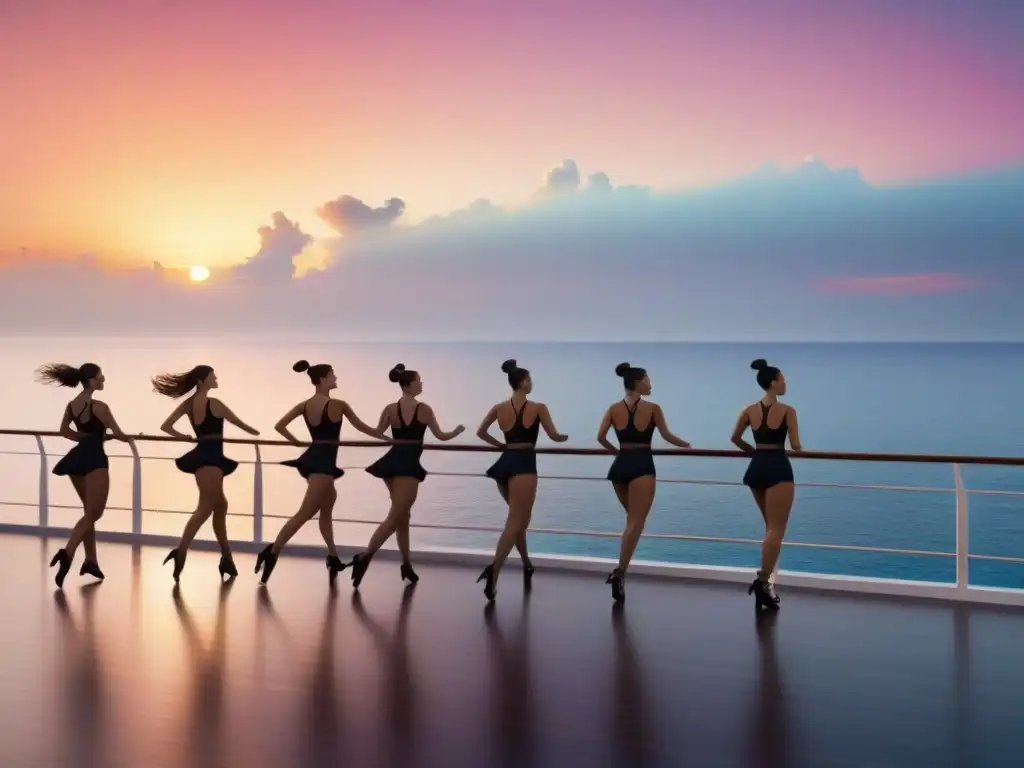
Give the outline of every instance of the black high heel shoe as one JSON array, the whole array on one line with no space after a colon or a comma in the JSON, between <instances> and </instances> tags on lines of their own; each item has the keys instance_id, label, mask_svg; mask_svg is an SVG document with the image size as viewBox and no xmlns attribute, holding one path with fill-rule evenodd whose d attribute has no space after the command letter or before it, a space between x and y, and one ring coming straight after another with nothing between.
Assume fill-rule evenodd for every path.
<instances>
[{"instance_id":1,"label":"black high heel shoe","mask_svg":"<svg viewBox=\"0 0 1024 768\"><path fill-rule=\"evenodd\" d=\"M55 576L55 582L57 587L62 589L64 581L70 570L72 562L72 558L63 547L54 556L49 563L50 567L59 566Z\"/></svg>"},{"instance_id":2,"label":"black high heel shoe","mask_svg":"<svg viewBox=\"0 0 1024 768\"><path fill-rule=\"evenodd\" d=\"M420 578L413 569L410 563L405 562L401 564L400 572L402 581L407 581L411 584L416 584Z\"/></svg>"},{"instance_id":3,"label":"black high heel shoe","mask_svg":"<svg viewBox=\"0 0 1024 768\"><path fill-rule=\"evenodd\" d=\"M532 590L532 580L535 570L533 566L524 566L523 573L524 591L528 592Z\"/></svg>"},{"instance_id":4,"label":"black high heel shoe","mask_svg":"<svg viewBox=\"0 0 1024 768\"><path fill-rule=\"evenodd\" d=\"M354 556L351 563L352 571L351 577L354 589L358 589L362 581L369 566L371 558L364 553L359 553Z\"/></svg>"},{"instance_id":5,"label":"black high heel shoe","mask_svg":"<svg viewBox=\"0 0 1024 768\"><path fill-rule=\"evenodd\" d=\"M176 548L171 550L164 560L162 564L165 564L173 560L174 562L174 566L172 575L176 584L178 583L184 567L184 557L180 556L180 551Z\"/></svg>"},{"instance_id":6,"label":"black high heel shoe","mask_svg":"<svg viewBox=\"0 0 1024 768\"><path fill-rule=\"evenodd\" d=\"M226 576L230 579L235 579L238 575L238 571L231 557L222 555L218 568L222 582Z\"/></svg>"},{"instance_id":7,"label":"black high heel shoe","mask_svg":"<svg viewBox=\"0 0 1024 768\"><path fill-rule=\"evenodd\" d=\"M611 584L613 598L615 602L620 603L624 602L625 598L624 579L624 572L620 569L616 568L606 579L606 584Z\"/></svg>"},{"instance_id":8,"label":"black high heel shoe","mask_svg":"<svg viewBox=\"0 0 1024 768\"><path fill-rule=\"evenodd\" d=\"M494 566L493 563L485 568L477 579L477 584L481 581L485 581L485 585L483 591L485 596L489 602L493 602L496 596L496 592L494 582Z\"/></svg>"},{"instance_id":9,"label":"black high heel shoe","mask_svg":"<svg viewBox=\"0 0 1024 768\"><path fill-rule=\"evenodd\" d=\"M748 594L753 594L755 598L755 607L760 610L778 611L780 606L780 600L773 587L770 583L762 581L760 578L756 578L751 584L748 590Z\"/></svg>"},{"instance_id":10,"label":"black high heel shoe","mask_svg":"<svg viewBox=\"0 0 1024 768\"><path fill-rule=\"evenodd\" d=\"M88 575L100 580L104 580L105 576L96 562L85 559L80 569L80 575Z\"/></svg>"},{"instance_id":11,"label":"black high heel shoe","mask_svg":"<svg viewBox=\"0 0 1024 768\"><path fill-rule=\"evenodd\" d=\"M343 563L337 555L328 555L326 559L326 567L329 573L329 583L333 586L336 580L337 574L341 572L348 567L348 563Z\"/></svg>"},{"instance_id":12,"label":"black high heel shoe","mask_svg":"<svg viewBox=\"0 0 1024 768\"><path fill-rule=\"evenodd\" d=\"M272 545L268 545L258 554L254 572L258 574L262 568L261 584L266 585L276 565L279 556L275 554L274 555Z\"/></svg>"}]
</instances>

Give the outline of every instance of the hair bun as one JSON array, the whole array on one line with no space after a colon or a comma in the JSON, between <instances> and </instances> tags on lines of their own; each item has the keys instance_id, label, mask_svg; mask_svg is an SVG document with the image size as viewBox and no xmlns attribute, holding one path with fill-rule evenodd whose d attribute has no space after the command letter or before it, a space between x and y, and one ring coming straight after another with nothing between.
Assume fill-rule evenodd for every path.
<instances>
[{"instance_id":1,"label":"hair bun","mask_svg":"<svg viewBox=\"0 0 1024 768\"><path fill-rule=\"evenodd\" d=\"M300 360L293 364L292 368L294 372L301 373L306 372L310 367L309 361L304 360Z\"/></svg>"},{"instance_id":2,"label":"hair bun","mask_svg":"<svg viewBox=\"0 0 1024 768\"><path fill-rule=\"evenodd\" d=\"M404 364L399 363L393 367L389 373L389 380L394 383L400 382L401 375L406 369Z\"/></svg>"},{"instance_id":3,"label":"hair bun","mask_svg":"<svg viewBox=\"0 0 1024 768\"><path fill-rule=\"evenodd\" d=\"M629 362L624 362L617 365L615 369L615 374L620 377L625 375L632 368Z\"/></svg>"},{"instance_id":4,"label":"hair bun","mask_svg":"<svg viewBox=\"0 0 1024 768\"><path fill-rule=\"evenodd\" d=\"M507 374L517 369L518 365L516 359L508 359L502 363L501 370Z\"/></svg>"},{"instance_id":5,"label":"hair bun","mask_svg":"<svg viewBox=\"0 0 1024 768\"><path fill-rule=\"evenodd\" d=\"M750 367L752 370L759 371L769 368L767 361L764 359L757 359L750 363Z\"/></svg>"}]
</instances>

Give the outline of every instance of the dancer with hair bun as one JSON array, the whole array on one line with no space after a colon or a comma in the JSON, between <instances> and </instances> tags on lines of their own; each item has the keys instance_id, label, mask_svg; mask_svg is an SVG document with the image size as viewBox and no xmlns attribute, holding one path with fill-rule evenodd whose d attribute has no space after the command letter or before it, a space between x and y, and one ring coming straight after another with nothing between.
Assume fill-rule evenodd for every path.
<instances>
[{"instance_id":1,"label":"dancer with hair bun","mask_svg":"<svg viewBox=\"0 0 1024 768\"><path fill-rule=\"evenodd\" d=\"M196 447L174 461L180 471L194 475L199 493L198 505L187 522L177 547L171 550L163 562L173 562L173 578L177 584L185 564L188 550L199 529L212 514L214 532L221 551L219 570L222 581L225 576L233 578L238 575L231 552L226 525L228 502L223 490L223 479L237 469L238 463L225 456L223 450L223 430L225 420L253 436L259 435L258 431L241 421L223 402L209 396L209 391L219 386L213 367L201 364L184 373L156 375L152 380L153 391L175 400L193 393L175 408L161 426L161 431L178 439L192 441L192 437L177 430L175 426L183 416L187 417L195 433Z\"/></svg>"},{"instance_id":2,"label":"dancer with hair bun","mask_svg":"<svg viewBox=\"0 0 1024 768\"><path fill-rule=\"evenodd\" d=\"M786 450L787 437L794 452L802 450L795 408L778 402L778 398L786 393L786 379L778 368L771 366L763 358L751 362L751 368L756 371L756 382L765 393L760 400L744 408L739 415L730 441L752 457L742 481L749 487L765 524L765 535L762 547L761 569L747 591L755 597L757 609L778 610L780 601L771 579L777 565L795 494L794 475ZM753 447L742 438L748 427L754 439Z\"/></svg>"},{"instance_id":3,"label":"dancer with hair bun","mask_svg":"<svg viewBox=\"0 0 1024 768\"><path fill-rule=\"evenodd\" d=\"M105 378L99 365L88 363L76 368L65 364L47 364L36 370L39 382L70 388L81 386L82 390L65 407L59 431L61 435L76 444L56 464L52 471L54 475L69 477L83 505L83 515L76 523L65 546L55 554L49 567L58 566L54 582L61 589L70 570L78 544L84 544L85 556L79 575L89 575L101 580L105 578L98 564L95 525L104 513L109 491L109 464L104 445L108 428L116 439L127 442L131 440L120 428L106 404L94 398L94 393L104 389Z\"/></svg>"},{"instance_id":4,"label":"dancer with hair bun","mask_svg":"<svg viewBox=\"0 0 1024 768\"><path fill-rule=\"evenodd\" d=\"M334 541L332 512L337 499L335 481L345 474L336 464L341 430L345 417L358 431L375 438L384 439L382 429L375 430L360 420L345 401L332 398L330 394L337 386L337 377L332 366L325 363L311 365L304 359L291 366L294 372L307 374L314 389L313 395L295 406L276 423L275 430L294 444L302 445L287 427L301 415L307 427L312 444L298 458L280 463L296 469L307 482L307 490L297 512L284 524L275 540L258 554L255 569L256 574L262 570L261 583L266 584L276 566L280 553L289 540L315 515L319 515L319 529L327 548L326 566L330 584L334 585L337 575L349 565L340 561Z\"/></svg>"},{"instance_id":5,"label":"dancer with hair bun","mask_svg":"<svg viewBox=\"0 0 1024 768\"><path fill-rule=\"evenodd\" d=\"M540 426L554 442L565 442L569 437L558 432L546 405L528 400L528 396L532 391L532 378L529 371L519 367L515 359L509 359L502 364L501 369L506 374L513 393L511 398L492 407L477 430L477 436L482 440L502 450L501 456L485 473L496 482L499 492L509 508L504 529L498 541L493 562L484 569L477 581L485 581L484 594L489 601L495 600L497 580L502 567L513 547L517 548L523 563L524 590L530 590L534 571L527 549L526 535L531 519L537 488L537 468L535 448ZM496 421L504 433L505 443L500 442L489 434L489 429Z\"/></svg>"},{"instance_id":6,"label":"dancer with hair bun","mask_svg":"<svg viewBox=\"0 0 1024 768\"><path fill-rule=\"evenodd\" d=\"M465 428L460 424L449 432L441 429L431 406L416 399L424 391L421 375L400 363L392 368L388 376L390 381L399 385L402 394L398 401L384 407L377 428L382 431L390 426L394 444L384 456L366 468L366 472L383 480L389 492L391 504L387 517L378 526L364 551L356 555L352 562L352 579L354 587L358 589L372 558L391 535L395 535L402 560L399 576L413 585L420 579L412 567L410 555L410 526L411 510L417 497L419 486L427 474L420 463L426 429L439 441L449 441L462 434Z\"/></svg>"},{"instance_id":7,"label":"dancer with hair bun","mask_svg":"<svg viewBox=\"0 0 1024 768\"><path fill-rule=\"evenodd\" d=\"M618 567L607 577L606 583L611 585L613 598L617 603L625 600L625 575L645 526L656 493L656 470L650 445L656 428L665 441L680 448L689 448L690 444L671 433L660 405L641 399L653 390L647 370L623 362L615 368L615 374L622 378L625 396L608 408L599 427L597 442L616 455L606 478L611 481L617 498L626 513L626 523L621 539ZM607 434L613 426L616 432L618 448L607 439Z\"/></svg>"}]
</instances>

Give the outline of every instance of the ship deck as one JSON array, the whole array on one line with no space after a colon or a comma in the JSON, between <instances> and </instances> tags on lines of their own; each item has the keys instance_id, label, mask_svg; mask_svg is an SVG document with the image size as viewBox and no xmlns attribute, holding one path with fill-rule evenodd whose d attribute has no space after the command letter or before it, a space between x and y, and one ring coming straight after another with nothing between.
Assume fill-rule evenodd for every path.
<instances>
[{"instance_id":1,"label":"ship deck","mask_svg":"<svg viewBox=\"0 0 1024 768\"><path fill-rule=\"evenodd\" d=\"M532 594L524 598L519 568L505 570L494 610L487 610L472 569L456 565L423 564L418 586L403 589L394 560L374 562L356 598L346 577L332 593L321 560L282 557L269 588L257 587L249 554L236 555L242 574L232 586L218 588L215 553L194 551L177 592L156 548L100 543L106 582L95 586L72 571L63 593L56 593L46 564L58 543L31 536L2 535L4 651L0 674L0 765L22 766L259 768L289 766L558 766L809 766L1007 766L1015 763L1024 744L1024 610L970 604L789 589L776 619L757 620L745 590L733 584L633 576L625 608L616 611L597 574L537 569Z\"/></svg>"}]
</instances>

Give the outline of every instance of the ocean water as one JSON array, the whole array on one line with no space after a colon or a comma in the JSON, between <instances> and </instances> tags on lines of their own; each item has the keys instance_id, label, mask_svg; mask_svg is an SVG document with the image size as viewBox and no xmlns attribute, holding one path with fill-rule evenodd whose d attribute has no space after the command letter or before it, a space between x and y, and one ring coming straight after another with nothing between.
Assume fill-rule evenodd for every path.
<instances>
[{"instance_id":1,"label":"ocean water","mask_svg":"<svg viewBox=\"0 0 1024 768\"><path fill-rule=\"evenodd\" d=\"M510 394L500 363L511 356L534 373L534 398L547 403L560 430L571 436L567 446L594 447L597 427L605 408L623 394L613 367L622 360L648 368L655 388L650 398L662 405L672 430L698 447L725 448L738 411L759 396L748 362L762 356L785 371L790 388L786 400L798 409L804 447L809 450L1023 455L1019 385L1024 379L1024 344L750 344L440 343L428 344L304 342L300 339L154 338L4 339L5 376L0 381L4 429L56 430L69 391L35 384L34 369L43 362L99 362L108 378L104 398L127 433L154 433L175 404L151 392L148 380L153 373L207 363L216 367L221 384L218 397L271 440L276 419L311 392L307 377L290 371L295 359L333 363L339 375L339 393L369 423L400 394L386 374L397 361L420 371L426 388L422 399L434 406L444 429L462 422L468 431L455 442L476 443L475 428L490 406ZM789 542L882 547L952 553L955 549L953 477L951 466L795 460L797 483L893 485L923 489L902 491L799 486L788 535ZM540 481L534 527L619 533L624 517L604 476L612 457L539 457ZM739 485L660 482L647 533L759 539L763 528L748 491ZM493 484L482 474L495 455L426 452L423 465L434 474L421 486L414 521L434 525L502 526L505 510ZM866 553L790 546L783 550L782 569L951 581L956 570L952 557ZM142 442L144 501L146 531L178 533L195 501L195 486L169 461L185 447ZM971 554L1024 558L1024 496L974 494L969 497ZM0 437L0 463L0 520L35 520L39 464L34 438ZM360 470L386 449L343 449L339 463L349 470L340 483L336 519L377 521L387 512L384 484ZM645 539L636 556L648 560L756 567L759 549L752 545ZM264 538L270 538L299 502L305 485L293 470L272 464L298 454L296 448L264 448ZM659 480L738 483L746 466L744 460L658 457ZM253 466L247 463L226 480L232 536L252 535ZM532 551L614 557L619 543L613 538L536 534L529 539ZM1024 491L1024 472L1014 467L966 467L962 471L968 490ZM1024 587L1024 565L973 559L970 574L972 584ZM414 529L413 545L492 548L497 534ZM113 460L110 507L130 507L130 461ZM371 524L338 523L338 542L356 545L370 537ZM50 504L75 506L77 500L65 478L50 477ZM101 525L128 530L130 513L111 509ZM45 440L51 463L69 446L56 438ZM77 512L51 508L54 524L71 524ZM248 446L231 446L227 453L242 462L254 458ZM315 523L300 534L300 541L317 542ZM362 438L348 426L342 438ZM126 452L121 444L111 443L111 452Z\"/></svg>"}]
</instances>

